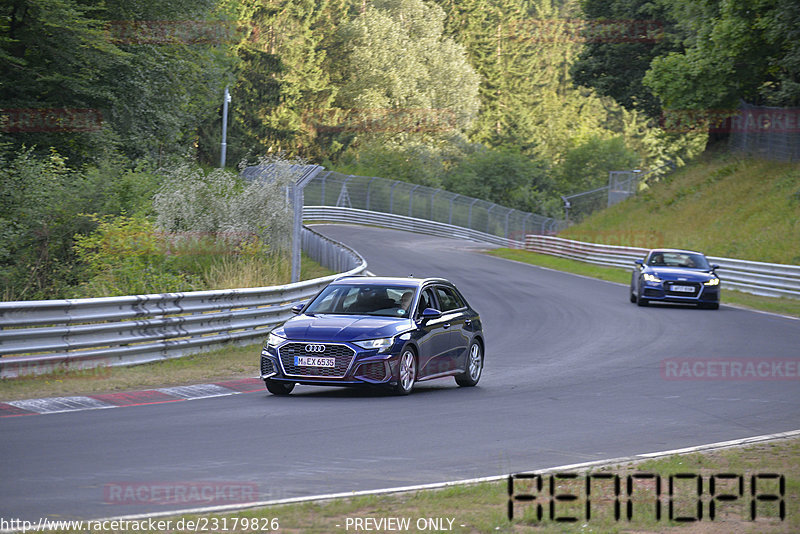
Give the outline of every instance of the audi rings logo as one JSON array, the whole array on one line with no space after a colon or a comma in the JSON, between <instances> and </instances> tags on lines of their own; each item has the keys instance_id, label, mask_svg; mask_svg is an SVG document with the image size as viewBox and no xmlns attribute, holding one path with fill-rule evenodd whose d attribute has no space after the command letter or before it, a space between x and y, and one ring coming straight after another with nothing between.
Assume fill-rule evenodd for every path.
<instances>
[{"instance_id":1,"label":"audi rings logo","mask_svg":"<svg viewBox=\"0 0 800 534\"><path fill-rule=\"evenodd\" d=\"M305 351L311 353L321 353L325 352L325 345L315 344L309 344L305 346Z\"/></svg>"}]
</instances>

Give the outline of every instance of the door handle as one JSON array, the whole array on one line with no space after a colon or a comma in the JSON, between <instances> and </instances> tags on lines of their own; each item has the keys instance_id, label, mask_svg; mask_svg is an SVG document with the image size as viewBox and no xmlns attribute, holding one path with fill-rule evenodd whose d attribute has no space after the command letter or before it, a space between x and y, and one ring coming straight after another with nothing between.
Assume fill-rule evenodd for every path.
<instances>
[{"instance_id":1,"label":"door handle","mask_svg":"<svg viewBox=\"0 0 800 534\"><path fill-rule=\"evenodd\" d=\"M468 319L464 321L465 326L471 326L472 322L473 321Z\"/></svg>"},{"instance_id":2,"label":"door handle","mask_svg":"<svg viewBox=\"0 0 800 534\"><path fill-rule=\"evenodd\" d=\"M450 323L445 323L443 326L444 329L449 329L451 325Z\"/></svg>"}]
</instances>

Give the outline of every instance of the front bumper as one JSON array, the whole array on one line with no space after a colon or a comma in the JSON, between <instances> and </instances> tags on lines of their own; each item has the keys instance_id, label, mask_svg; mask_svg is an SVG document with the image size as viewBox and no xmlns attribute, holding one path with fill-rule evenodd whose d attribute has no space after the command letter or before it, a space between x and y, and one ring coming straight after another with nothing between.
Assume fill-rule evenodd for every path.
<instances>
[{"instance_id":1,"label":"front bumper","mask_svg":"<svg viewBox=\"0 0 800 534\"><path fill-rule=\"evenodd\" d=\"M652 283L647 283L642 286L642 297L650 301L656 301L693 304L712 304L719 303L720 299L720 286L707 286L700 282L666 281L658 284ZM672 290L672 286L694 287L694 291L690 293Z\"/></svg>"},{"instance_id":2,"label":"front bumper","mask_svg":"<svg viewBox=\"0 0 800 534\"><path fill-rule=\"evenodd\" d=\"M312 385L351 386L383 385L396 382L396 374L399 351L392 351L379 355L376 350L365 350L346 343L334 343L314 342L313 345L324 345L327 350L322 355L329 354L337 361L333 372L330 368L295 366L294 353L289 352L285 347L292 345L291 341L276 348L266 347L261 351L261 378L282 382ZM336 369L342 370L337 374Z\"/></svg>"}]
</instances>

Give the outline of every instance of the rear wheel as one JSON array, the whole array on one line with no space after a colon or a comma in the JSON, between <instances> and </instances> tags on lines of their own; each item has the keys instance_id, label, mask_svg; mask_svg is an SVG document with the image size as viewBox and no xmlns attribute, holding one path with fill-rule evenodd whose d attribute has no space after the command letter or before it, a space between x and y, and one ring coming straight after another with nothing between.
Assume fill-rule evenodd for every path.
<instances>
[{"instance_id":1,"label":"rear wheel","mask_svg":"<svg viewBox=\"0 0 800 534\"><path fill-rule=\"evenodd\" d=\"M268 379L266 379L265 382L266 387L269 392L274 395L283 396L289 395L295 387L295 383L291 383L279 382Z\"/></svg>"},{"instance_id":2,"label":"rear wheel","mask_svg":"<svg viewBox=\"0 0 800 534\"><path fill-rule=\"evenodd\" d=\"M469 348L467 357L466 368L464 373L456 376L455 379L458 385L464 387L471 387L477 384L481 376L484 362L483 359L483 351L478 341L473 341Z\"/></svg>"},{"instance_id":3,"label":"rear wheel","mask_svg":"<svg viewBox=\"0 0 800 534\"><path fill-rule=\"evenodd\" d=\"M412 349L406 347L401 354L399 361L398 375L398 380L394 390L398 395L408 395L412 390L417 377L417 366L416 355Z\"/></svg>"}]
</instances>

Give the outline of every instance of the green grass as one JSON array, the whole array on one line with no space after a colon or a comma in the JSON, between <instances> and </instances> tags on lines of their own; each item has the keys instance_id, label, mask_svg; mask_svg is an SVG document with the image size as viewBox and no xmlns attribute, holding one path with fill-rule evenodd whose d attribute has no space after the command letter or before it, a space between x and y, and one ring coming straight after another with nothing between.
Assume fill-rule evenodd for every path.
<instances>
[{"instance_id":1,"label":"green grass","mask_svg":"<svg viewBox=\"0 0 800 534\"><path fill-rule=\"evenodd\" d=\"M783 163L724 154L720 155L706 155L626 201L599 212L561 233L560 237L598 243L654 248L663 246L700 250L707 255L788 264L800 264L800 163Z\"/></svg>"},{"instance_id":2,"label":"green grass","mask_svg":"<svg viewBox=\"0 0 800 534\"><path fill-rule=\"evenodd\" d=\"M228 532L253 532L251 528L231 528L234 521L256 521L260 526L276 520L282 533L314 533L359 532L347 518L408 518L411 528L407 532L436 531L417 528L417 521L435 517L455 533L518 533L522 532L605 533L655 533L672 532L680 534L713 533L797 533L800 529L800 439L792 438L739 447L592 468L572 472L578 475L577 481L557 481L556 492L578 496L574 502L559 501L555 512L561 516L571 515L581 519L573 524L553 521L549 512L548 485L539 491L525 481L515 480L514 494L535 494L544 504L542 521L535 516L535 503L514 501L514 521L508 519L508 485L506 481L446 487L442 489L346 498L278 505L226 513L162 517L175 525L179 520L222 524L227 521ZM698 474L703 480L703 519L693 522L669 521L669 476L678 474ZM750 520L751 476L772 473L785 476L785 519L781 521L777 502L758 501L756 521ZM722 474L743 475L744 495L735 501L718 503L715 520L709 519L710 477ZM697 497L696 483L676 478L673 493L674 515L688 517L696 514ZM585 481L589 474L607 474L620 476L621 519L616 519L613 512L616 495L612 484L593 479L591 499L592 516L587 521L585 513ZM654 475L649 481L641 478L634 478L632 519L628 521L626 515L626 487L627 475ZM763 479L756 485L760 495L780 493L777 483ZM661 478L662 515L658 520L655 515L655 475ZM717 493L735 493L736 484L718 478ZM543 474L545 484L549 483L549 474ZM377 532L392 532L385 527ZM259 488L264 493L266 482Z\"/></svg>"},{"instance_id":3,"label":"green grass","mask_svg":"<svg viewBox=\"0 0 800 534\"><path fill-rule=\"evenodd\" d=\"M31 377L0 379L0 401L60 396L108 393L200 383L209 383L231 379L256 377L259 373L260 344L226 348L210 352L128 367L103 367L78 371L65 371Z\"/></svg>"},{"instance_id":4,"label":"green grass","mask_svg":"<svg viewBox=\"0 0 800 534\"><path fill-rule=\"evenodd\" d=\"M627 285L630 284L631 270L600 266L588 263L516 249L506 249L502 248L492 250L487 253L498 257L562 271L591 277ZM723 276L722 303L735 305L751 309L800 317L800 299L762 297L724 288L724 278ZM627 294L621 289L620 298L627 300Z\"/></svg>"}]
</instances>

